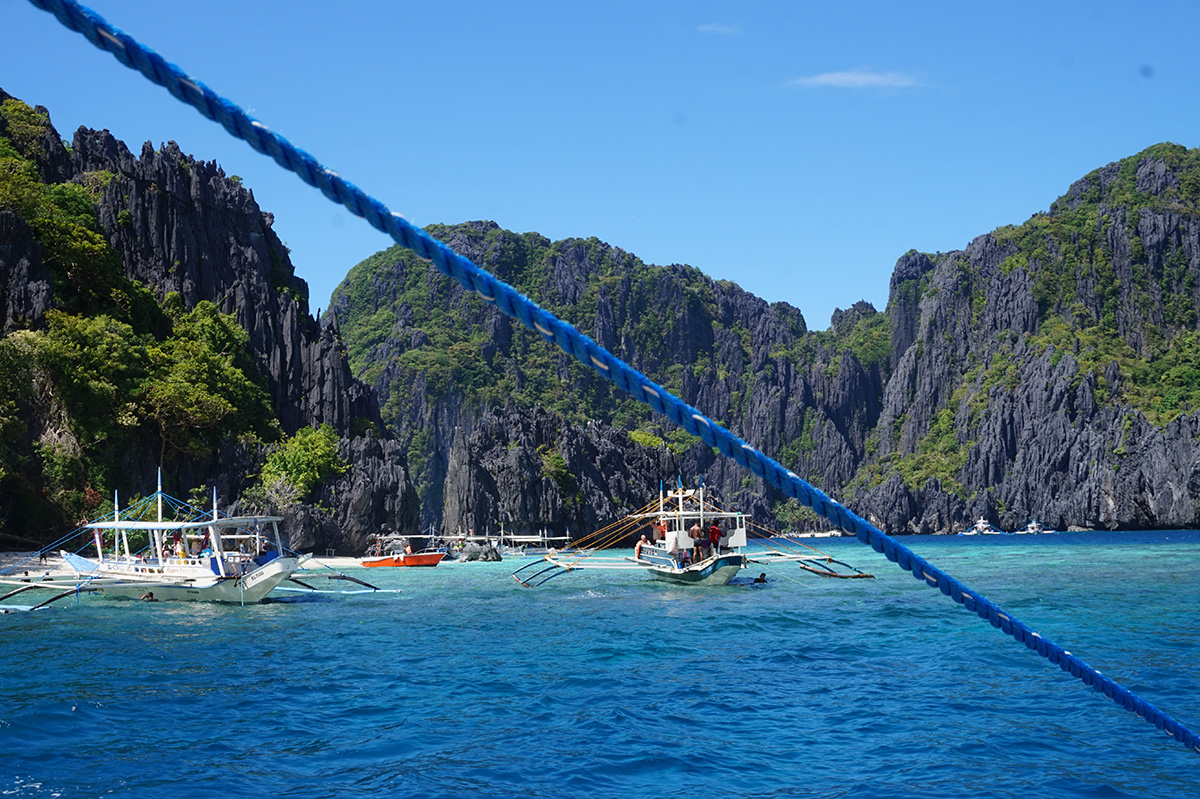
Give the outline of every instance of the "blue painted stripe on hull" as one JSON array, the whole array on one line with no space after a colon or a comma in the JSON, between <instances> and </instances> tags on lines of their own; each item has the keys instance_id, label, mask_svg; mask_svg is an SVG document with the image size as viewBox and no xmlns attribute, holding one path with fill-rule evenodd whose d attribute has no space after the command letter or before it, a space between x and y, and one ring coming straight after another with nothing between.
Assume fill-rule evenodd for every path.
<instances>
[{"instance_id":1,"label":"blue painted stripe on hull","mask_svg":"<svg viewBox=\"0 0 1200 799\"><path fill-rule=\"evenodd\" d=\"M649 569L650 574L656 579L674 584L693 585L726 585L745 565L744 557L740 554L720 557L711 562L689 567L682 571Z\"/></svg>"}]
</instances>

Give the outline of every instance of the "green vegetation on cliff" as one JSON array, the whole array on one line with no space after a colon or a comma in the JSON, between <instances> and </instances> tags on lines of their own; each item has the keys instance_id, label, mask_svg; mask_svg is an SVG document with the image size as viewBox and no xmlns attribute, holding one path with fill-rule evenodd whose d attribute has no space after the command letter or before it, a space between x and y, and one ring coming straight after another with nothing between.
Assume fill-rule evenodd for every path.
<instances>
[{"instance_id":1,"label":"green vegetation on cliff","mask_svg":"<svg viewBox=\"0 0 1200 799\"><path fill-rule=\"evenodd\" d=\"M333 304L355 376L379 387L385 396L383 418L394 425L412 419L423 399L411 390L419 386L427 398L457 393L472 407L502 406L511 401L521 408L544 407L579 425L595 419L628 430L643 428L661 438L669 433L648 409L612 390L606 382L523 327L504 321L496 328L494 310L478 296L463 291L399 246L377 253L355 266L335 293ZM724 423L735 424L745 413L759 373L753 368L752 318L743 318L718 309L718 292L741 293L733 284L712 281L691 266L654 267L594 239L551 242L536 234L514 234L491 225L430 226L429 233L478 255L480 265L611 350L673 392L686 397L700 381L721 383L729 403L709 411ZM858 313L844 330L807 333L799 312L782 305L773 307L787 342L769 352L770 359L807 369L821 360L835 378L843 353L852 353L865 368L886 368L891 353L887 315L871 311Z\"/></svg>"},{"instance_id":2,"label":"green vegetation on cliff","mask_svg":"<svg viewBox=\"0 0 1200 799\"><path fill-rule=\"evenodd\" d=\"M43 247L43 262L53 279L56 302L60 309L81 314L108 313L116 318L147 331L161 325L162 316L152 295L143 287L124 278L117 258L100 231L90 190L87 186L78 184L46 184L40 178L34 157L41 153L40 139L48 130L48 119L19 101L11 99L0 104L0 117L9 136L0 136L0 211L9 211L24 220Z\"/></svg>"},{"instance_id":3,"label":"green vegetation on cliff","mask_svg":"<svg viewBox=\"0 0 1200 799\"><path fill-rule=\"evenodd\" d=\"M97 488L110 486L124 457L133 449L144 447L147 432L155 434L160 465L174 456L207 456L225 435L248 434L271 439L279 435L262 382L245 355L245 331L206 302L175 319L171 333L161 340L104 314L85 316L49 311L45 330L17 331L0 340L0 435L5 445L0 451L0 479L13 479L63 511L67 520L79 520L108 492L95 493ZM32 452L21 445L32 439Z\"/></svg>"},{"instance_id":4,"label":"green vegetation on cliff","mask_svg":"<svg viewBox=\"0 0 1200 799\"><path fill-rule=\"evenodd\" d=\"M306 427L273 447L268 455L260 476L259 490L251 492L250 499L259 503L269 499L281 507L310 498L313 490L329 477L344 474L348 467L338 456L338 435L331 426L323 424L318 427Z\"/></svg>"},{"instance_id":5,"label":"green vegetation on cliff","mask_svg":"<svg viewBox=\"0 0 1200 799\"><path fill-rule=\"evenodd\" d=\"M1016 252L1005 262L1008 268L1024 268L1030 273L1039 311L1039 330L1029 341L1039 351L1054 345L1057 356L1071 351L1083 371L1102 379L1109 365L1116 362L1121 377L1116 392L1100 398L1133 406L1161 427L1181 413L1200 409L1200 341L1197 337L1197 287L1185 241L1166 238L1147 221L1156 213L1185 218L1200 212L1200 150L1167 143L1156 145L1109 168L1091 172L1045 214L1039 214L1020 226L999 229L994 235L1001 244L1010 243Z\"/></svg>"},{"instance_id":6,"label":"green vegetation on cliff","mask_svg":"<svg viewBox=\"0 0 1200 799\"><path fill-rule=\"evenodd\" d=\"M395 246L365 260L352 269L334 297L340 328L356 376L378 386L385 372L396 390L385 389L384 419L391 421L410 418L419 399L399 386L412 387L418 380L430 397L460 392L470 407L501 406L511 401L523 408L546 407L574 423L618 420L630 430L649 420L650 412L636 403L616 398L607 384L521 326L512 325L511 339L500 342L488 323L492 310L479 296L461 291L405 250ZM494 227L485 230L467 226L432 226L428 232L445 239L464 239L484 253L483 266L579 329L589 333L596 322L598 303L612 303L619 293L632 309L646 309L650 312L629 313L622 321L638 362L656 364L670 361L666 349L677 327L677 317L696 312L711 323L716 313L711 283L696 270L686 270L680 304L664 304L658 270L591 239L551 243L537 234L516 235ZM553 265L564 257L565 248L583 249L570 255L585 258L590 273L585 283L552 284ZM681 389L682 373L668 371L656 377L675 391ZM625 314L626 308L612 308L614 314Z\"/></svg>"},{"instance_id":7,"label":"green vegetation on cliff","mask_svg":"<svg viewBox=\"0 0 1200 799\"><path fill-rule=\"evenodd\" d=\"M18 100L6 100L0 108L0 192L0 213L15 214L31 229L52 282L55 307L38 320L8 320L9 327L21 327L0 340L0 481L24 508L12 515L54 526L81 520L106 497L129 453L156 441L160 465L175 457L206 457L224 436L247 434L273 440L279 432L262 379L249 353L247 332L208 301L186 311L177 294L158 302L148 289L124 277L118 259L101 232L88 184L44 184L35 162L49 121ZM98 185L112 177L91 175Z\"/></svg>"},{"instance_id":8,"label":"green vegetation on cliff","mask_svg":"<svg viewBox=\"0 0 1200 799\"><path fill-rule=\"evenodd\" d=\"M912 451L892 451L879 462L866 464L858 479L861 484L878 485L894 470L914 489L934 477L945 490L966 497L960 472L986 413L994 386L1011 395L1026 380L1034 358L1050 351L1053 366L1069 355L1079 365L1070 387L1073 391L1086 377L1095 381L1095 400L1103 407L1125 406L1136 410L1161 429L1180 415L1200 410L1200 337L1195 259L1186 231L1195 227L1200 205L1200 150L1162 143L1083 177L1045 213L1036 214L1023 224L1000 227L990 235L1002 258L996 270L969 265L965 254L928 256L937 264L956 263L961 273L960 290L970 296L954 297L922 276L918 296L947 309L969 303L973 331L945 331L945 336L967 335L972 343L958 383L947 388L948 403L929 420L927 430ZM1034 330L979 331L987 305L1013 299L996 294L1000 283L1024 272L1037 310ZM953 419L961 407L967 411L967 424L955 426ZM916 305L917 296L893 296L893 301ZM910 280L900 289L911 292L918 281ZM937 357L950 357L951 348L942 348Z\"/></svg>"}]
</instances>

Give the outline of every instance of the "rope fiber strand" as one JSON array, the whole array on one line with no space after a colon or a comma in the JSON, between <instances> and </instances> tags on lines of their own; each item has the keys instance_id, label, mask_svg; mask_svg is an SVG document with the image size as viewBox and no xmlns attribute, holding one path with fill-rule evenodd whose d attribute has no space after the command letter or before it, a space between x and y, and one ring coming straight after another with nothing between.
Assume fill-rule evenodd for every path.
<instances>
[{"instance_id":1,"label":"rope fiber strand","mask_svg":"<svg viewBox=\"0 0 1200 799\"><path fill-rule=\"evenodd\" d=\"M813 510L836 527L849 532L899 566L1067 672L1200 754L1200 736L1054 643L897 542L849 510L616 358L590 339L410 223L259 122L248 116L243 110L73 0L30 0L31 4L54 15L63 24L198 111L319 190L441 271L621 388L751 472Z\"/></svg>"}]
</instances>

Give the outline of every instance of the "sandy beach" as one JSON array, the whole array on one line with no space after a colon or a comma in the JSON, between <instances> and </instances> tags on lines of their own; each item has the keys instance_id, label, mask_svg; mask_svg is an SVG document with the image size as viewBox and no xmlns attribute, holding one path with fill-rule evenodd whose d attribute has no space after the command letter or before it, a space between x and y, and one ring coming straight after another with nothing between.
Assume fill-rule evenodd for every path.
<instances>
[{"instance_id":1,"label":"sandy beach","mask_svg":"<svg viewBox=\"0 0 1200 799\"><path fill-rule=\"evenodd\" d=\"M329 557L315 557L305 560L300 565L300 570L320 570L328 567L336 570L340 570L348 568L357 568L361 567L361 562L360 558L335 556Z\"/></svg>"},{"instance_id":2,"label":"sandy beach","mask_svg":"<svg viewBox=\"0 0 1200 799\"><path fill-rule=\"evenodd\" d=\"M10 552L0 553L0 576L54 576L69 575L73 573L58 554L48 554L45 563L39 562L39 554L35 552Z\"/></svg>"}]
</instances>

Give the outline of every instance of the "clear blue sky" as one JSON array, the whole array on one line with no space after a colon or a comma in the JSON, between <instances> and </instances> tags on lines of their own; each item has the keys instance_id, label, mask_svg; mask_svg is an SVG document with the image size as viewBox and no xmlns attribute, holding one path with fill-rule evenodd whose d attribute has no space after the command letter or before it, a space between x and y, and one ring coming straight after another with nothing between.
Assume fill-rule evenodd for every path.
<instances>
[{"instance_id":1,"label":"clear blue sky","mask_svg":"<svg viewBox=\"0 0 1200 799\"><path fill-rule=\"evenodd\" d=\"M974 237L1042 210L1085 173L1162 141L1200 147L1199 2L857 2L823 3L692 0L668 2L474 2L205 0L191 3L97 0L90 7L418 225L488 219L517 232L537 231L553 239L594 236L655 264L686 263L768 299L799 306L812 329L825 329L833 310L864 298L883 309L893 264L906 250L944 251L962 248ZM143 142L177 141L185 151L243 177L289 247L298 273L310 283L314 312L353 265L391 241L26 2L0 0L0 87L31 104L43 104L66 139L81 125L110 130L137 154Z\"/></svg>"}]
</instances>

